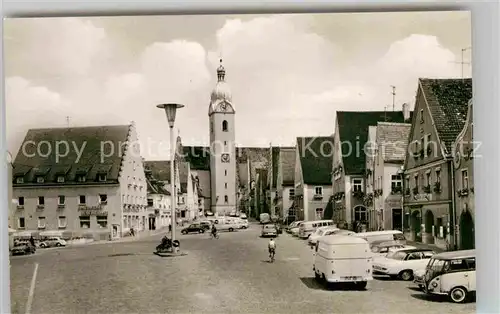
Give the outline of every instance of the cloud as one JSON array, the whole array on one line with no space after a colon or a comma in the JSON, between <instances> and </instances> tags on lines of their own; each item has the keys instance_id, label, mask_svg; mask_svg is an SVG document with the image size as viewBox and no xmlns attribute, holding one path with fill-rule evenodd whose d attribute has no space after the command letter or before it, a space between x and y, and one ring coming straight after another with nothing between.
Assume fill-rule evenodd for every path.
<instances>
[{"instance_id":1,"label":"cloud","mask_svg":"<svg viewBox=\"0 0 500 314\"><path fill-rule=\"evenodd\" d=\"M26 79L19 77L12 77L5 80L6 93L5 97L7 106L6 110L7 114L6 121L8 149L15 157L27 130L31 128L57 127L65 125L66 116L70 114L72 107L69 101L64 99L61 95L46 88L41 86L35 86Z\"/></svg>"},{"instance_id":2,"label":"cloud","mask_svg":"<svg viewBox=\"0 0 500 314\"><path fill-rule=\"evenodd\" d=\"M39 100L32 96L32 104L28 105L13 96L7 102L8 109L17 113L49 103L58 124L65 120L61 118L69 110L74 124L86 125L127 123L134 120L142 140L169 141L166 117L156 107L157 103L178 102L187 105L178 114L176 123L185 144L208 144L208 108L211 90L216 82L216 70L221 56L227 72L226 79L231 88L236 109L236 138L239 143L250 146L276 144L291 145L297 136L327 135L333 133L335 110L382 110L392 102L390 85L396 85L398 109L403 101L413 104L418 77L455 77L460 75L460 66L456 64L456 55L441 45L436 36L415 34L388 45L382 58L366 49L364 60L347 61L341 45L313 32L306 20L291 16L277 15L247 19L229 18L214 34L215 40L212 47L205 47L194 39L169 39L162 42L154 42L143 48L127 69L112 63L118 52L112 50L114 38L88 21L75 19L35 24L44 32L26 36L30 49L25 52L36 65L32 71L38 73L42 67L48 82L54 73L70 80L56 92L45 89L44 98ZM17 79L6 87L10 95L34 95L39 88ZM55 48L43 49L48 46L43 39L51 38L52 43L59 35L63 49L49 56ZM28 125L20 121L14 131L26 130ZM35 57L38 50L42 51L42 58ZM9 138L14 128L9 126Z\"/></svg>"}]
</instances>

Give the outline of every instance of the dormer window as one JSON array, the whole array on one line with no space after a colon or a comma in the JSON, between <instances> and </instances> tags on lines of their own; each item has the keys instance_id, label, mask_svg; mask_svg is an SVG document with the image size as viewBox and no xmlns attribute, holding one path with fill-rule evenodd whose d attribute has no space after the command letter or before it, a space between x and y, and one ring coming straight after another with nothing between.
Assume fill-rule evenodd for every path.
<instances>
[{"instance_id":1,"label":"dormer window","mask_svg":"<svg viewBox=\"0 0 500 314\"><path fill-rule=\"evenodd\" d=\"M39 175L36 179L36 182L39 183L44 183L44 177L40 176Z\"/></svg>"},{"instance_id":2,"label":"dormer window","mask_svg":"<svg viewBox=\"0 0 500 314\"><path fill-rule=\"evenodd\" d=\"M419 117L420 123L424 123L424 113L423 115L424 110L422 108L419 113Z\"/></svg>"},{"instance_id":3,"label":"dormer window","mask_svg":"<svg viewBox=\"0 0 500 314\"><path fill-rule=\"evenodd\" d=\"M84 175L77 175L77 182L86 182L86 176Z\"/></svg>"},{"instance_id":4,"label":"dormer window","mask_svg":"<svg viewBox=\"0 0 500 314\"><path fill-rule=\"evenodd\" d=\"M107 180L107 175L105 174L99 174L98 177L98 181L103 182Z\"/></svg>"},{"instance_id":5,"label":"dormer window","mask_svg":"<svg viewBox=\"0 0 500 314\"><path fill-rule=\"evenodd\" d=\"M22 177L17 177L16 179L16 183L19 184L25 183L24 182L24 178Z\"/></svg>"},{"instance_id":6,"label":"dormer window","mask_svg":"<svg viewBox=\"0 0 500 314\"><path fill-rule=\"evenodd\" d=\"M57 176L57 182L60 183L64 183L65 181L65 177L63 176Z\"/></svg>"}]
</instances>

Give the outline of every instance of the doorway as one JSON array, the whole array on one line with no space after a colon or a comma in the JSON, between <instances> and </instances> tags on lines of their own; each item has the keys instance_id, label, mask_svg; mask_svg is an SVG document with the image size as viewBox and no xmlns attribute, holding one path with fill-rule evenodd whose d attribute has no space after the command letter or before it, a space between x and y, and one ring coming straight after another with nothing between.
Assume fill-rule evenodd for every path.
<instances>
[{"instance_id":1,"label":"doorway","mask_svg":"<svg viewBox=\"0 0 500 314\"><path fill-rule=\"evenodd\" d=\"M398 230L403 231L403 212L401 208L393 208L392 211L392 229L394 230Z\"/></svg>"},{"instance_id":2,"label":"doorway","mask_svg":"<svg viewBox=\"0 0 500 314\"><path fill-rule=\"evenodd\" d=\"M149 230L156 230L156 217L149 217L148 223L149 227Z\"/></svg>"},{"instance_id":3,"label":"doorway","mask_svg":"<svg viewBox=\"0 0 500 314\"><path fill-rule=\"evenodd\" d=\"M473 249L475 248L475 243L474 224L471 212L467 210L461 213L460 220L460 247L462 250Z\"/></svg>"}]
</instances>

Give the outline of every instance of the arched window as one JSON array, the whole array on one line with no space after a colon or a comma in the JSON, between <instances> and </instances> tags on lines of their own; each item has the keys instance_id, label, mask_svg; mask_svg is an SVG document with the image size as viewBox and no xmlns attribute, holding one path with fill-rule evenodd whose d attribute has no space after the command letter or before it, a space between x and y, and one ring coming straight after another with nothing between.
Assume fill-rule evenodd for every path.
<instances>
[{"instance_id":1,"label":"arched window","mask_svg":"<svg viewBox=\"0 0 500 314\"><path fill-rule=\"evenodd\" d=\"M355 220L358 221L366 221L367 219L367 214L366 207L359 205L354 208Z\"/></svg>"},{"instance_id":2,"label":"arched window","mask_svg":"<svg viewBox=\"0 0 500 314\"><path fill-rule=\"evenodd\" d=\"M226 195L225 194L224 199L225 203L228 203L228 196Z\"/></svg>"},{"instance_id":3,"label":"arched window","mask_svg":"<svg viewBox=\"0 0 500 314\"><path fill-rule=\"evenodd\" d=\"M222 123L222 131L223 131L227 132L228 130L228 123L225 119Z\"/></svg>"}]
</instances>

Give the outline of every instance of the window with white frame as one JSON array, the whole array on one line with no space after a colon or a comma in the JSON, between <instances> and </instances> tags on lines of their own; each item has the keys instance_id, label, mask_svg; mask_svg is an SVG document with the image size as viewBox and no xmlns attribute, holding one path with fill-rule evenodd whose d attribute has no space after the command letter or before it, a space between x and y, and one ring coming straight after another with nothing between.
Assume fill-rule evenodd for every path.
<instances>
[{"instance_id":1,"label":"window with white frame","mask_svg":"<svg viewBox=\"0 0 500 314\"><path fill-rule=\"evenodd\" d=\"M465 169L461 171L462 188L463 189L468 189L468 171L469 170Z\"/></svg>"},{"instance_id":2,"label":"window with white frame","mask_svg":"<svg viewBox=\"0 0 500 314\"><path fill-rule=\"evenodd\" d=\"M80 195L79 198L79 205L85 205L86 203L86 196L84 195Z\"/></svg>"},{"instance_id":3,"label":"window with white frame","mask_svg":"<svg viewBox=\"0 0 500 314\"><path fill-rule=\"evenodd\" d=\"M64 216L59 216L58 219L58 228L66 228L67 226L67 218Z\"/></svg>"},{"instance_id":4,"label":"window with white frame","mask_svg":"<svg viewBox=\"0 0 500 314\"><path fill-rule=\"evenodd\" d=\"M315 186L315 195L322 195L323 189L321 186L317 186L316 188Z\"/></svg>"},{"instance_id":5,"label":"window with white frame","mask_svg":"<svg viewBox=\"0 0 500 314\"><path fill-rule=\"evenodd\" d=\"M391 175L391 187L393 190L396 189L401 189L402 187L402 179L401 175Z\"/></svg>"},{"instance_id":6,"label":"window with white frame","mask_svg":"<svg viewBox=\"0 0 500 314\"><path fill-rule=\"evenodd\" d=\"M25 229L26 225L25 227L25 218L23 217L19 217L18 220L18 229Z\"/></svg>"},{"instance_id":7,"label":"window with white frame","mask_svg":"<svg viewBox=\"0 0 500 314\"><path fill-rule=\"evenodd\" d=\"M19 184L25 183L24 182L24 178L22 177L17 177L16 179L16 183Z\"/></svg>"},{"instance_id":8,"label":"window with white frame","mask_svg":"<svg viewBox=\"0 0 500 314\"><path fill-rule=\"evenodd\" d=\"M64 183L65 179L65 177L63 176L57 176L57 182L60 183Z\"/></svg>"},{"instance_id":9,"label":"window with white frame","mask_svg":"<svg viewBox=\"0 0 500 314\"><path fill-rule=\"evenodd\" d=\"M59 195L58 198L58 205L63 206L61 205L65 205L65 196L63 195Z\"/></svg>"},{"instance_id":10,"label":"window with white frame","mask_svg":"<svg viewBox=\"0 0 500 314\"><path fill-rule=\"evenodd\" d=\"M363 189L362 184L362 179L353 179L353 191L356 192L362 192Z\"/></svg>"},{"instance_id":11,"label":"window with white frame","mask_svg":"<svg viewBox=\"0 0 500 314\"><path fill-rule=\"evenodd\" d=\"M436 176L436 182L439 183L440 183L441 175L441 169L437 169L435 170Z\"/></svg>"},{"instance_id":12,"label":"window with white frame","mask_svg":"<svg viewBox=\"0 0 500 314\"><path fill-rule=\"evenodd\" d=\"M103 182L107 180L107 178L106 174L99 174L98 177L98 181Z\"/></svg>"},{"instance_id":13,"label":"window with white frame","mask_svg":"<svg viewBox=\"0 0 500 314\"><path fill-rule=\"evenodd\" d=\"M23 206L25 205L25 201L24 197L20 196L22 197L18 197L18 206Z\"/></svg>"},{"instance_id":14,"label":"window with white frame","mask_svg":"<svg viewBox=\"0 0 500 314\"><path fill-rule=\"evenodd\" d=\"M367 211L365 207L363 206L357 206L354 208L355 220L356 221L366 221L367 219Z\"/></svg>"},{"instance_id":15,"label":"window with white frame","mask_svg":"<svg viewBox=\"0 0 500 314\"><path fill-rule=\"evenodd\" d=\"M293 188L292 187L289 191L289 197L290 199L294 198L295 194L295 189Z\"/></svg>"},{"instance_id":16,"label":"window with white frame","mask_svg":"<svg viewBox=\"0 0 500 314\"><path fill-rule=\"evenodd\" d=\"M419 113L419 117L420 123L424 123L424 111L422 108Z\"/></svg>"},{"instance_id":17,"label":"window with white frame","mask_svg":"<svg viewBox=\"0 0 500 314\"><path fill-rule=\"evenodd\" d=\"M44 183L44 177L40 176L38 176L37 179L37 183Z\"/></svg>"},{"instance_id":18,"label":"window with white frame","mask_svg":"<svg viewBox=\"0 0 500 314\"><path fill-rule=\"evenodd\" d=\"M323 208L316 208L315 213L315 218L316 220L320 220L324 218L322 218L323 216Z\"/></svg>"},{"instance_id":19,"label":"window with white frame","mask_svg":"<svg viewBox=\"0 0 500 314\"><path fill-rule=\"evenodd\" d=\"M80 223L80 228L86 229L90 228L90 216L81 216L79 217Z\"/></svg>"},{"instance_id":20,"label":"window with white frame","mask_svg":"<svg viewBox=\"0 0 500 314\"><path fill-rule=\"evenodd\" d=\"M44 229L46 226L46 218L44 217L38 217L38 228L40 229Z\"/></svg>"},{"instance_id":21,"label":"window with white frame","mask_svg":"<svg viewBox=\"0 0 500 314\"><path fill-rule=\"evenodd\" d=\"M108 217L106 216L99 216L95 217L97 218L97 223L100 228L107 228L108 222Z\"/></svg>"}]
</instances>

